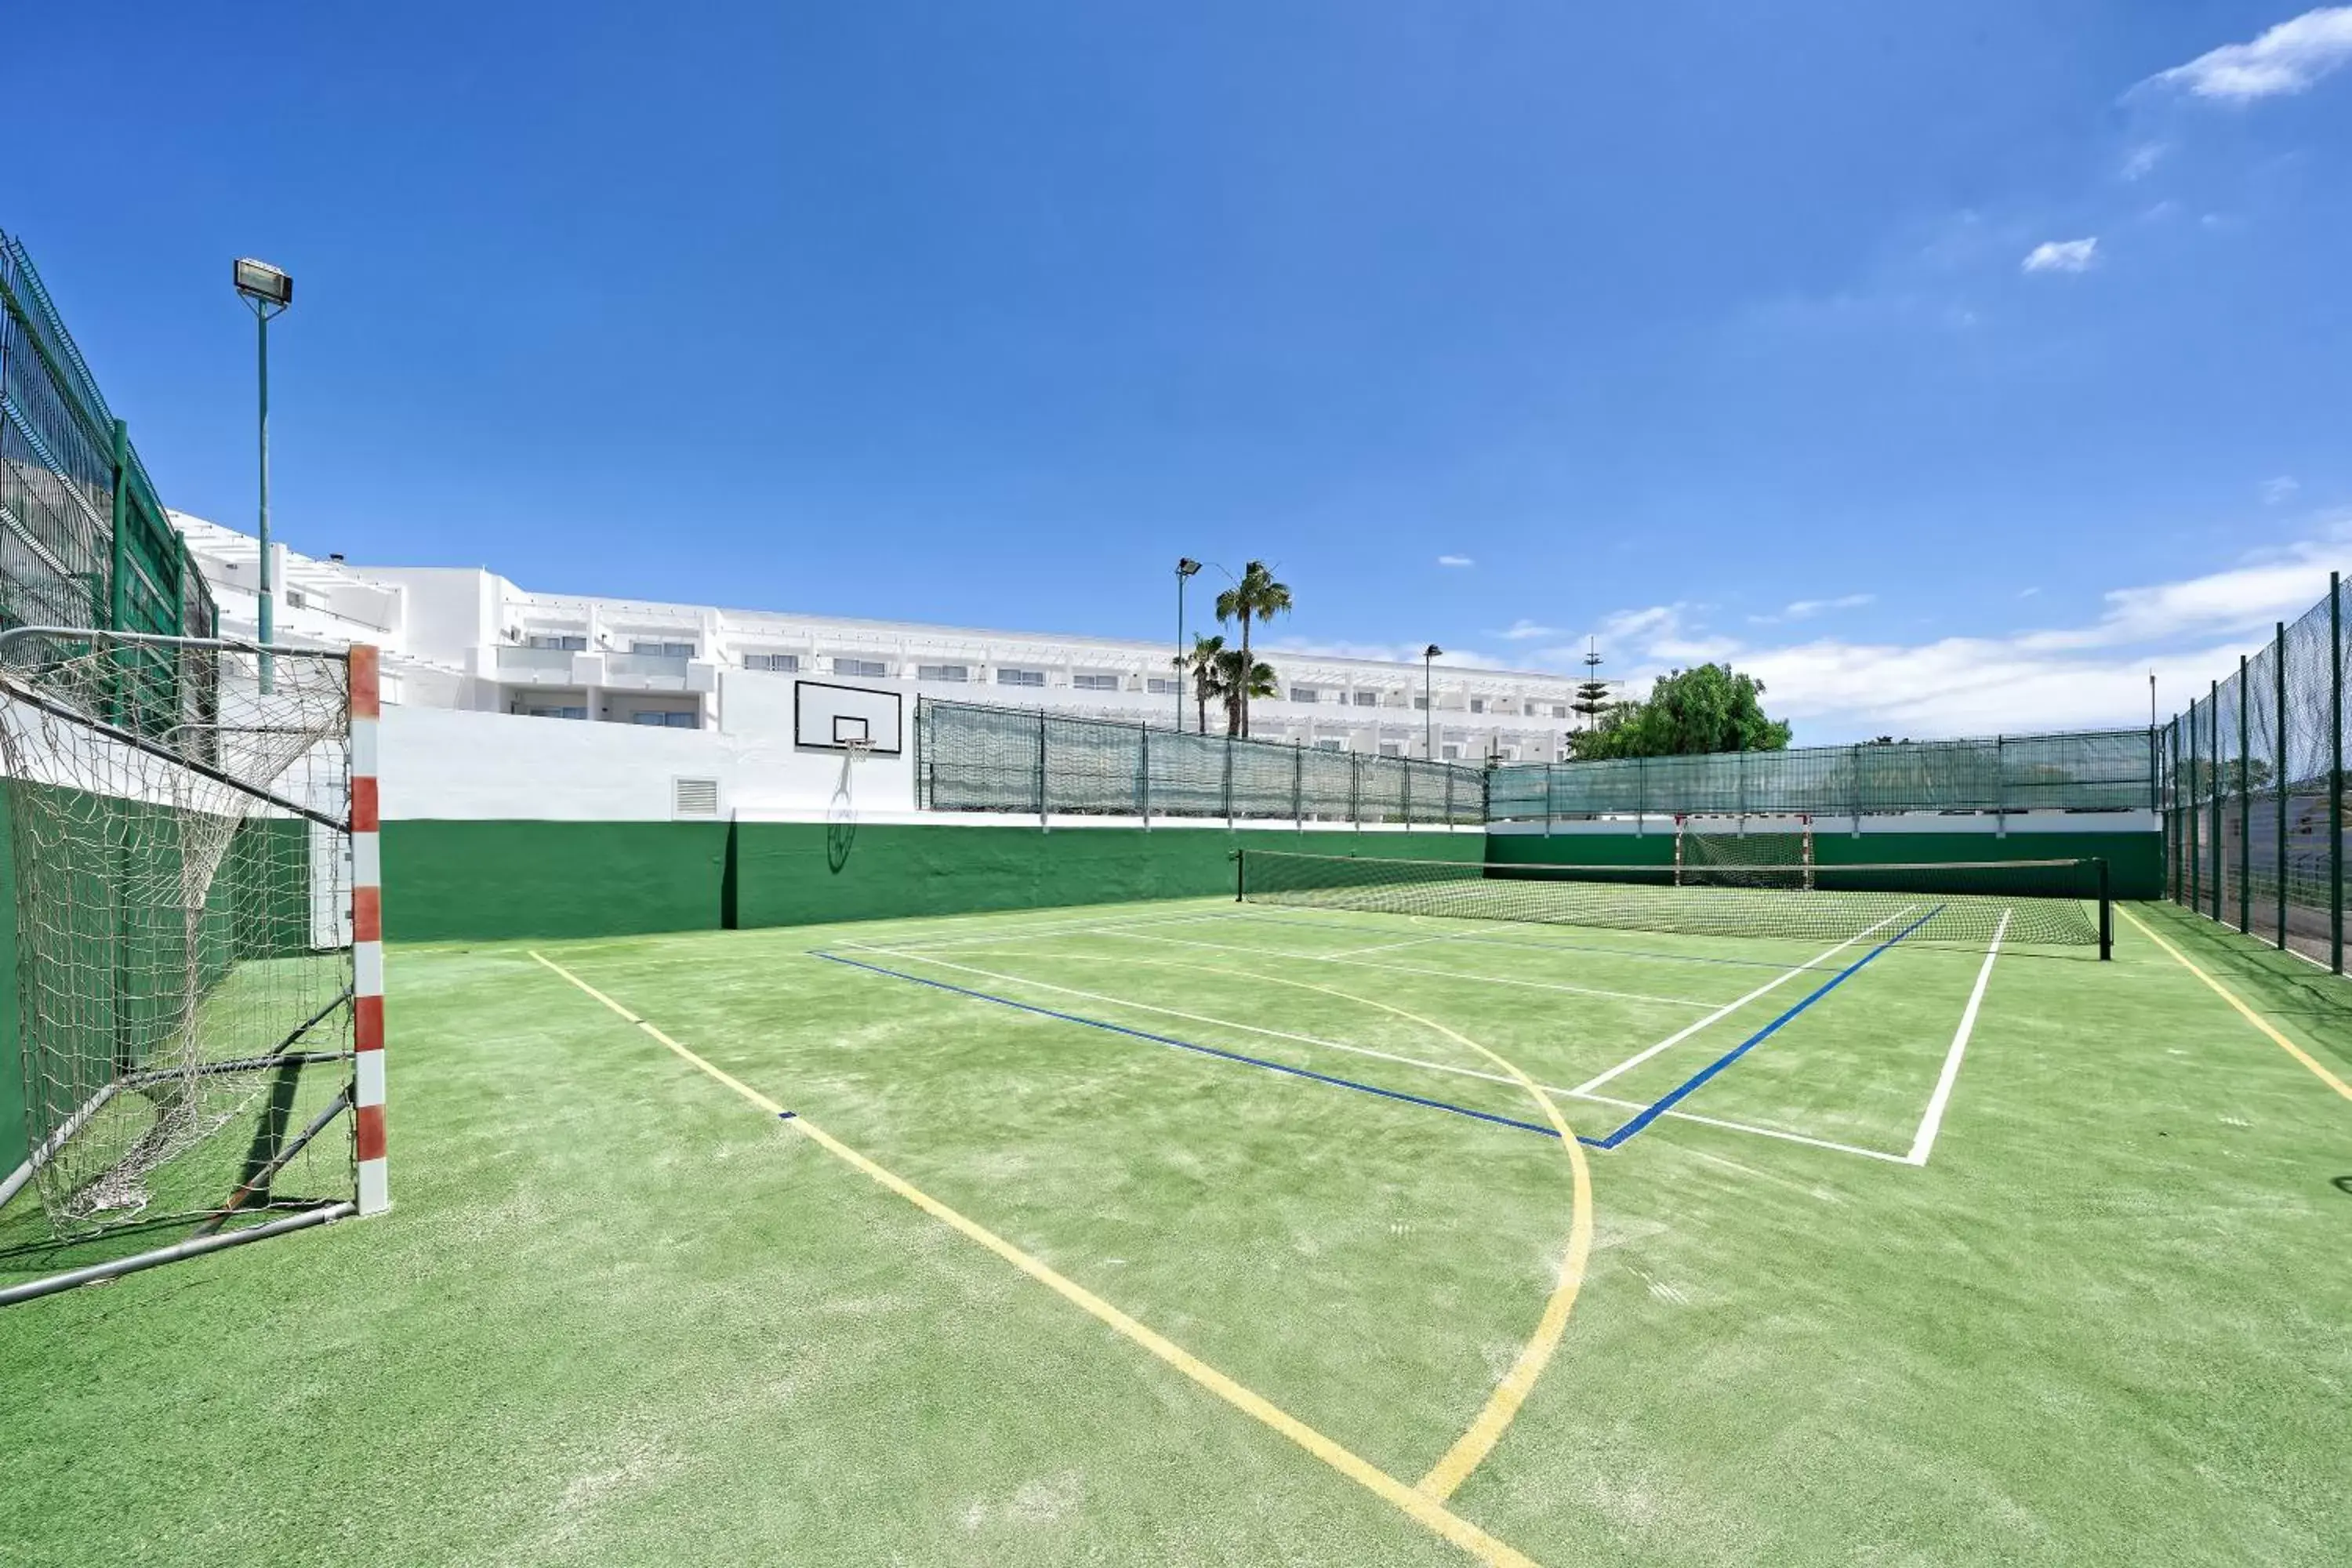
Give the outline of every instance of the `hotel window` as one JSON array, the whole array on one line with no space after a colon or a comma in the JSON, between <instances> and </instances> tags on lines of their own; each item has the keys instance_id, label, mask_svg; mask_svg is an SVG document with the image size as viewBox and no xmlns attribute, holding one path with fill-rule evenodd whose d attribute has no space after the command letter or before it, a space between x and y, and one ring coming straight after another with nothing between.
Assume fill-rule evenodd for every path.
<instances>
[{"instance_id":1,"label":"hotel window","mask_svg":"<svg viewBox=\"0 0 2352 1568\"><path fill-rule=\"evenodd\" d=\"M1046 684L1045 674L1043 670L1000 668L996 673L996 682L999 686L1041 688Z\"/></svg>"},{"instance_id":2,"label":"hotel window","mask_svg":"<svg viewBox=\"0 0 2352 1568\"><path fill-rule=\"evenodd\" d=\"M697 729L698 715L691 711L673 711L638 710L632 715L631 723L641 726L690 729Z\"/></svg>"},{"instance_id":3,"label":"hotel window","mask_svg":"<svg viewBox=\"0 0 2352 1568\"><path fill-rule=\"evenodd\" d=\"M587 645L585 636L566 634L534 634L525 638L525 646L534 648L570 651L585 651Z\"/></svg>"},{"instance_id":4,"label":"hotel window","mask_svg":"<svg viewBox=\"0 0 2352 1568\"><path fill-rule=\"evenodd\" d=\"M695 653L695 644L688 642L677 642L656 640L632 640L628 647L631 655L679 658L691 658Z\"/></svg>"},{"instance_id":5,"label":"hotel window","mask_svg":"<svg viewBox=\"0 0 2352 1568\"><path fill-rule=\"evenodd\" d=\"M1181 689L1181 682L1172 678L1153 677L1147 679L1147 692L1158 695L1169 695L1178 693Z\"/></svg>"},{"instance_id":6,"label":"hotel window","mask_svg":"<svg viewBox=\"0 0 2352 1568\"><path fill-rule=\"evenodd\" d=\"M1119 691L1122 688L1121 677L1114 674L1096 674L1081 673L1073 676L1073 687L1077 689L1099 691Z\"/></svg>"},{"instance_id":7,"label":"hotel window","mask_svg":"<svg viewBox=\"0 0 2352 1568\"><path fill-rule=\"evenodd\" d=\"M1380 700L1378 692L1367 690L1358 690L1353 695L1354 705L1360 707L1373 707L1378 705Z\"/></svg>"},{"instance_id":8,"label":"hotel window","mask_svg":"<svg viewBox=\"0 0 2352 1568\"><path fill-rule=\"evenodd\" d=\"M969 667L962 665L919 665L918 679L921 680L952 683L967 682L970 679Z\"/></svg>"},{"instance_id":9,"label":"hotel window","mask_svg":"<svg viewBox=\"0 0 2352 1568\"><path fill-rule=\"evenodd\" d=\"M1312 687L1293 686L1289 692L1289 700L1297 702L1312 704L1319 701L1319 689Z\"/></svg>"},{"instance_id":10,"label":"hotel window","mask_svg":"<svg viewBox=\"0 0 2352 1568\"><path fill-rule=\"evenodd\" d=\"M1564 703L1557 703L1552 706L1552 718L1564 720L1569 717L1569 706Z\"/></svg>"},{"instance_id":11,"label":"hotel window","mask_svg":"<svg viewBox=\"0 0 2352 1568\"><path fill-rule=\"evenodd\" d=\"M1487 699L1481 697L1474 697L1469 700L1469 712L1482 714L1487 711Z\"/></svg>"},{"instance_id":12,"label":"hotel window","mask_svg":"<svg viewBox=\"0 0 2352 1568\"><path fill-rule=\"evenodd\" d=\"M782 673L797 672L799 668L799 656L795 654L749 654L744 657L743 666L747 670Z\"/></svg>"},{"instance_id":13,"label":"hotel window","mask_svg":"<svg viewBox=\"0 0 2352 1568\"><path fill-rule=\"evenodd\" d=\"M833 659L833 672L837 675L856 678L873 679L887 678L887 667L885 661L837 657Z\"/></svg>"},{"instance_id":14,"label":"hotel window","mask_svg":"<svg viewBox=\"0 0 2352 1568\"><path fill-rule=\"evenodd\" d=\"M1344 752L1347 748L1344 741L1338 739L1318 739L1315 743L1316 749L1330 752Z\"/></svg>"}]
</instances>

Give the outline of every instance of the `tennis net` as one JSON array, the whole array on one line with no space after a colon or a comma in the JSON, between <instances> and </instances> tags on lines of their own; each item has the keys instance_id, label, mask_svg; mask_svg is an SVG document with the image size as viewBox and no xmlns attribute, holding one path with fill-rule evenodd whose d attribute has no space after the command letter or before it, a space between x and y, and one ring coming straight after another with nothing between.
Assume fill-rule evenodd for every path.
<instances>
[{"instance_id":1,"label":"tennis net","mask_svg":"<svg viewBox=\"0 0 2352 1568\"><path fill-rule=\"evenodd\" d=\"M1864 935L1980 948L1992 943L2096 947L2108 957L2112 930L2105 861L2093 858L1923 864L1742 867L1738 886L1676 885L1675 867L1502 864L1330 856L1245 849L1238 851L1237 898L1247 901L1376 912L1633 930L1704 936L1837 941Z\"/></svg>"}]
</instances>

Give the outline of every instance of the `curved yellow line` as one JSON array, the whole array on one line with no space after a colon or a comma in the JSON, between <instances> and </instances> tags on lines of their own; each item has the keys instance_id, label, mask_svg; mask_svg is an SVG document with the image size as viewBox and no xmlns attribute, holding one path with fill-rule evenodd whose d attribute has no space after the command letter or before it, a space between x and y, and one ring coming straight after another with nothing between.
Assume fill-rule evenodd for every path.
<instances>
[{"instance_id":1,"label":"curved yellow line","mask_svg":"<svg viewBox=\"0 0 2352 1568\"><path fill-rule=\"evenodd\" d=\"M1243 970L1249 977L1308 990L1376 1008L1437 1032L1488 1059L1520 1086L1538 1104L1559 1136L1571 1165L1573 1191L1570 1237L1561 1259L1559 1282L1545 1304L1536 1329L1473 1423L1415 1487L1418 1493L1440 1500L1449 1498L1495 1447L1555 1352L1583 1281L1592 1240L1593 1218L1589 1164L1580 1143L1546 1089L1506 1058L1441 1023L1370 997L1288 977ZM1115 962L1187 969L1231 976L1238 972L1229 967L1122 956Z\"/></svg>"}]
</instances>

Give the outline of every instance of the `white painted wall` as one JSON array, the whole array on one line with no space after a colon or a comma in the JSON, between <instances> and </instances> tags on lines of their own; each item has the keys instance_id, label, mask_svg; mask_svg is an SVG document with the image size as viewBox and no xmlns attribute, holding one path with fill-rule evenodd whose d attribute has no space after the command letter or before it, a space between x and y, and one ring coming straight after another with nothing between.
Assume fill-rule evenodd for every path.
<instances>
[{"instance_id":1,"label":"white painted wall","mask_svg":"<svg viewBox=\"0 0 2352 1568\"><path fill-rule=\"evenodd\" d=\"M532 718L479 711L387 707L382 725L382 809L387 819L672 820L672 781L681 776L719 780L721 815L741 808L775 819L822 818L841 783L843 752L796 749L789 743L789 722L748 735ZM911 753L857 763L853 792L859 810L912 814L914 807Z\"/></svg>"}]
</instances>

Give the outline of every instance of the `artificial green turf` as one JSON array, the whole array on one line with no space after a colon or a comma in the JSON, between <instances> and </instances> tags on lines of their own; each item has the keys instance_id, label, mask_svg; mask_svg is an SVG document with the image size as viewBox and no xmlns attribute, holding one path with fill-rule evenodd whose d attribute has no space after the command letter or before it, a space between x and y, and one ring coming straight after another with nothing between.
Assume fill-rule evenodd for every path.
<instances>
[{"instance_id":1,"label":"artificial green turf","mask_svg":"<svg viewBox=\"0 0 2352 1568\"><path fill-rule=\"evenodd\" d=\"M1466 1560L1402 1515L724 1089L512 947L399 950L392 964L394 1211L0 1312L0 1559L16 1563L1437 1563ZM1545 1563L2265 1563L2340 1561L2352 1310L2352 1108L2126 924L2112 964L2022 952L1999 961L1933 1159L1921 1168L1668 1117L1591 1164L1598 1234L1586 1285L1556 1361L1454 1507ZM1533 1121L1537 1108L1455 1039L1375 1003L1450 1027L1565 1089L1821 951L1337 916L1307 924L1207 902L561 944L548 954L707 1057L1409 1483L1447 1448L1533 1327L1569 1231L1570 1163L1555 1140L1011 1009L807 957L816 946L962 986ZM1681 1108L1900 1155L1906 1151L1982 955L1895 949L1826 994ZM2352 1061L2342 982L2285 969L2200 921L2156 909L2144 914L2326 1061ZM1632 1100L1662 1094L1825 982L1853 952L1784 984L1607 1087ZM1579 1131L1603 1131L1626 1111L1560 1095Z\"/></svg>"}]
</instances>

